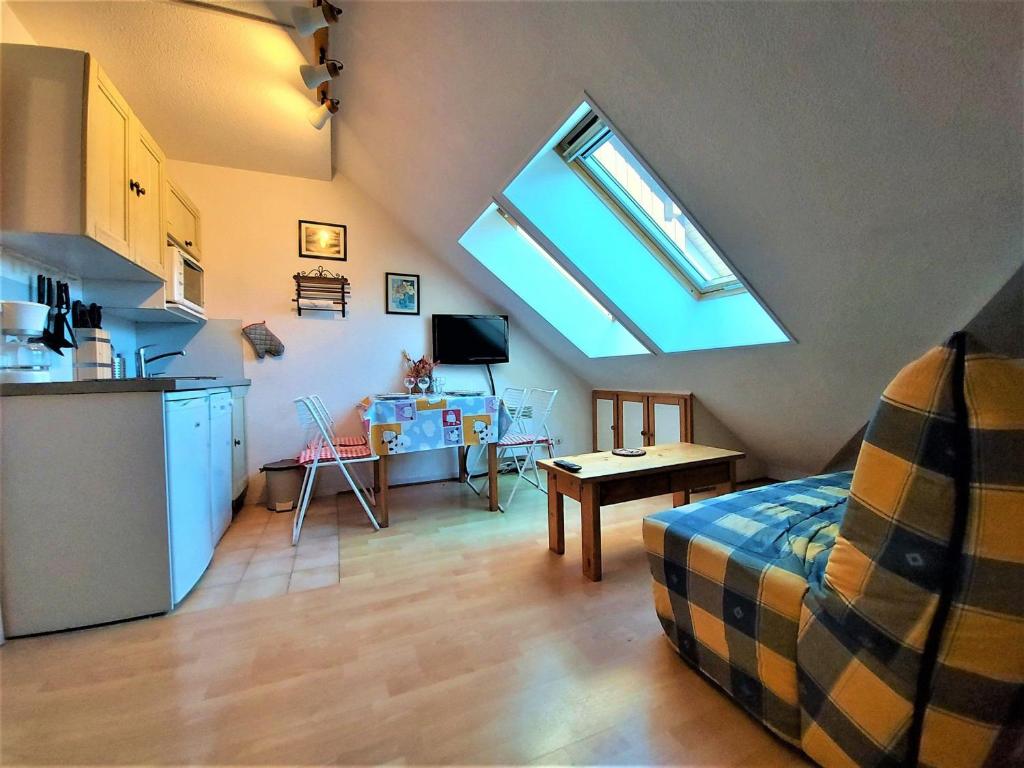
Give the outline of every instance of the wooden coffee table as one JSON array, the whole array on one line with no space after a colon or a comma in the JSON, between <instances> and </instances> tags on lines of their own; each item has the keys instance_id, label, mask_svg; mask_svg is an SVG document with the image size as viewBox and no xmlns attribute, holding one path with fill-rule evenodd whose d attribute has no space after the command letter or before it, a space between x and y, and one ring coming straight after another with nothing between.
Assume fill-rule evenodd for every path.
<instances>
[{"instance_id":1,"label":"wooden coffee table","mask_svg":"<svg viewBox=\"0 0 1024 768\"><path fill-rule=\"evenodd\" d=\"M646 446L646 455L639 457L621 457L608 452L602 452L562 457L583 467L577 474L556 467L550 459L536 462L547 472L549 548L557 554L564 554L564 497L568 496L581 503L582 566L584 574L594 582L602 579L600 519L600 506L672 493L675 506L688 503L690 490L716 485L728 492L735 490L735 463L746 456L741 452L687 443Z\"/></svg>"}]
</instances>

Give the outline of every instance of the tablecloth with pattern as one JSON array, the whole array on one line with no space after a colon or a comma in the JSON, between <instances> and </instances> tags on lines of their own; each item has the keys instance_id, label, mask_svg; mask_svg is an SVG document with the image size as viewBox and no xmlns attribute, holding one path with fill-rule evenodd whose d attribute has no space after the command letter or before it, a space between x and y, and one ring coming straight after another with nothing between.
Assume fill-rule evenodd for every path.
<instances>
[{"instance_id":1,"label":"tablecloth with pattern","mask_svg":"<svg viewBox=\"0 0 1024 768\"><path fill-rule=\"evenodd\" d=\"M383 399L372 396L365 397L357 406L372 451L379 456L408 453L452 447L485 445L498 442L509 428L511 419L508 411L497 396L483 395L461 396L414 395L406 399Z\"/></svg>"}]
</instances>

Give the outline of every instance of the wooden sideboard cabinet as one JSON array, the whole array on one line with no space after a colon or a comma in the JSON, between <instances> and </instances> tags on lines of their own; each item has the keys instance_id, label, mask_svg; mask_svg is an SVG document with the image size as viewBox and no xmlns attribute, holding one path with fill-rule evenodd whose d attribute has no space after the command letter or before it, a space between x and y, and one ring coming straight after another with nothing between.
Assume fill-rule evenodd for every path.
<instances>
[{"instance_id":1,"label":"wooden sideboard cabinet","mask_svg":"<svg viewBox=\"0 0 1024 768\"><path fill-rule=\"evenodd\" d=\"M650 446L658 443L693 442L693 395L689 393L656 393L613 390L594 390L592 403L593 451L604 451L616 448Z\"/></svg>"}]
</instances>

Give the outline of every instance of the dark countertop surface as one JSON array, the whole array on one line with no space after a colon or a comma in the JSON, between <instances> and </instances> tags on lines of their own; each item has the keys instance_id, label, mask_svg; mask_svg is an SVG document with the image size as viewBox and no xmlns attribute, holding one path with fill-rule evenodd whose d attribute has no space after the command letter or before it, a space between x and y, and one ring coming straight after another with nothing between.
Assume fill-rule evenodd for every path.
<instances>
[{"instance_id":1,"label":"dark countertop surface","mask_svg":"<svg viewBox=\"0 0 1024 768\"><path fill-rule=\"evenodd\" d=\"M0 384L0 396L91 394L141 392L171 392L251 385L251 380L243 378L214 378L200 379L178 378L168 376L143 379L112 379L92 381L72 381L41 383Z\"/></svg>"}]
</instances>

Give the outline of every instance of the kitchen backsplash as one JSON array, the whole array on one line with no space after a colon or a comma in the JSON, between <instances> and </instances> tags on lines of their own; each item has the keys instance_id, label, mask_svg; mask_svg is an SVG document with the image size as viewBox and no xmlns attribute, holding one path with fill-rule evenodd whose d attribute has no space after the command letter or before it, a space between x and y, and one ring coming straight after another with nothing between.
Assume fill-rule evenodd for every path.
<instances>
[{"instance_id":1,"label":"kitchen backsplash","mask_svg":"<svg viewBox=\"0 0 1024 768\"><path fill-rule=\"evenodd\" d=\"M0 300L36 301L34 290L36 275L41 274L68 283L72 301L79 299L88 303L88 297L82 295L82 283L78 278L59 272L38 261L25 257L10 250L0 247ZM112 344L117 353L123 354L127 362L129 376L134 375L134 351L137 345L137 331L135 323L108 314L103 316L103 327L110 332ZM52 381L73 381L72 357L69 351L63 356L48 352L50 359Z\"/></svg>"}]
</instances>

